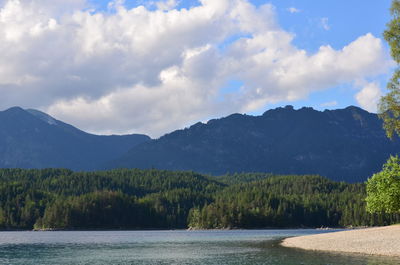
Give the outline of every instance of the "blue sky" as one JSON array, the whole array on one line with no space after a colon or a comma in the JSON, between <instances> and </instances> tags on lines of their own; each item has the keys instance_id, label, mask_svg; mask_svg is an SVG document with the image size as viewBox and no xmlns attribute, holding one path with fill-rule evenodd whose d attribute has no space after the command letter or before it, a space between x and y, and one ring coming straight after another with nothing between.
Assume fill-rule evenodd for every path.
<instances>
[{"instance_id":1,"label":"blue sky","mask_svg":"<svg viewBox=\"0 0 400 265\"><path fill-rule=\"evenodd\" d=\"M131 0L0 0L0 30L0 49L7 52L0 54L0 90L2 97L0 109L16 106L39 109L89 132L104 134L145 133L155 137L197 122L228 115L235 112L258 115L268 109L290 104L298 108L309 106L319 110L340 108L355 105L373 112L391 74L394 66L382 34L390 17L390 0L200 0L156 0L150 1Z\"/></svg>"},{"instance_id":2,"label":"blue sky","mask_svg":"<svg viewBox=\"0 0 400 265\"><path fill-rule=\"evenodd\" d=\"M285 29L296 34L294 42L297 46L312 52L316 50L322 45L328 44L336 48L341 48L353 40L360 36L370 32L376 36L381 37L387 23L390 19L389 8L390 10L391 0L274 0L270 1L260 0L253 0L248 2L250 2L257 6L269 3L273 4L276 8L279 24ZM91 0L92 5L99 10L106 10L110 0ZM130 8L140 5L148 5L153 1L137 0L126 0L125 5ZM195 0L180 0L178 8L188 8L199 5L199 2ZM328 18L329 30L325 30L320 23L322 18ZM301 12L295 13L287 12L292 6Z\"/></svg>"},{"instance_id":3,"label":"blue sky","mask_svg":"<svg viewBox=\"0 0 400 265\"><path fill-rule=\"evenodd\" d=\"M336 49L340 49L356 39L360 36L371 33L380 39L387 23L390 19L390 0L325 0L321 1L311 0L273 0L269 1L261 0L252 0L250 2L257 6L268 4L272 4L276 9L277 19L280 26L287 31L296 34L293 42L298 48L303 49L310 53L314 53L323 45L329 45ZM275 104L269 104L264 108L267 109L277 107L287 104L294 105L297 109L307 105L322 110L326 108L331 109L345 107L351 105L358 105L354 97L354 84L343 84L318 92L311 93L306 99L295 101L280 102ZM155 7L150 5L152 1L138 0L125 0L125 6L131 8L143 5L153 8ZM381 88L384 92L386 84L392 73L390 72L374 78L374 81L379 82ZM189 8L200 5L199 1L193 0L181 0L177 8ZM240 81L236 80L232 80L224 87L224 91L234 91L244 84ZM92 0L92 4L99 10L107 10L109 0ZM262 113L264 109L251 112L249 113L256 115ZM389 49L385 42L386 49Z\"/></svg>"},{"instance_id":4,"label":"blue sky","mask_svg":"<svg viewBox=\"0 0 400 265\"><path fill-rule=\"evenodd\" d=\"M351 0L347 1L329 0L318 1L312 0L303 0L299 1L291 0L278 0L269 2L277 7L280 25L287 30L296 34L294 41L295 45L310 52L315 52L322 45L329 45L337 49L339 49L358 37L367 33L371 33L377 37L381 37L387 23L390 19L390 0ZM335 101L339 104L328 108L338 108L345 107L349 105L357 105L353 95L352 84L344 84L324 91L311 94L308 99L292 103L287 102L297 107L306 106L312 106L318 109L326 108L320 105L325 102ZM382 75L376 79L380 82L382 90L384 89L391 73ZM320 24L322 18L328 18L329 30L324 29ZM301 12L292 14L286 11L288 7L297 7ZM264 1L254 1L261 5ZM389 49L386 43L385 46Z\"/></svg>"}]
</instances>

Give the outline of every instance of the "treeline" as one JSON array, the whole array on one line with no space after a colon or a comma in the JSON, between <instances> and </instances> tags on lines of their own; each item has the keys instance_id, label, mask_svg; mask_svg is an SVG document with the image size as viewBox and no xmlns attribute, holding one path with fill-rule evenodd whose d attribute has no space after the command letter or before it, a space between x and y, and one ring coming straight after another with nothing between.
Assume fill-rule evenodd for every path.
<instances>
[{"instance_id":1,"label":"treeline","mask_svg":"<svg viewBox=\"0 0 400 265\"><path fill-rule=\"evenodd\" d=\"M392 215L382 214L376 215L368 214L365 209L365 184L349 184L342 182L334 182L318 176L272 176L266 179L233 185L215 193L213 203L200 207L191 210L188 222L189 227L203 229L226 228L251 228L274 227L333 227L364 226L385 225L400 222L400 215ZM249 174L245 176L237 176L243 179L249 179Z\"/></svg>"},{"instance_id":2,"label":"treeline","mask_svg":"<svg viewBox=\"0 0 400 265\"><path fill-rule=\"evenodd\" d=\"M159 170L117 170L93 172L75 172L63 169L25 170L19 169L0 169L0 229L149 229L196 228L204 229L213 228L254 228L277 227L300 227L382 225L400 221L399 215L370 215L365 212L365 185L333 182L319 176L275 176L268 174L236 174L217 177L209 177L191 172L175 172Z\"/></svg>"},{"instance_id":3,"label":"treeline","mask_svg":"<svg viewBox=\"0 0 400 265\"><path fill-rule=\"evenodd\" d=\"M117 170L94 172L76 172L60 169L31 170L13 169L2 169L0 173L0 229L136 229L157 228L162 229L187 227L187 219L190 209L197 206L212 202L212 195L218 190L222 189L225 185L195 173L189 172L173 172L157 170Z\"/></svg>"}]
</instances>

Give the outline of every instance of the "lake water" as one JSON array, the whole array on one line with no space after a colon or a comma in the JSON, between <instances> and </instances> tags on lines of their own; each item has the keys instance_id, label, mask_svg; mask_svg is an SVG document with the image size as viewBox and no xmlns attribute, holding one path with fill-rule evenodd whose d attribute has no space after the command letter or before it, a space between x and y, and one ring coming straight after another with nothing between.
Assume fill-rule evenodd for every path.
<instances>
[{"instance_id":1,"label":"lake water","mask_svg":"<svg viewBox=\"0 0 400 265\"><path fill-rule=\"evenodd\" d=\"M280 247L279 240L286 237L291 236L327 232L315 230L235 230L231 231L111 231L69 232L65 231L49 232L0 232L0 264L19 264L28 265L49 264L53 265L60 264L116 264L120 265L131 264L149 265L192 264L213 265L232 264L245 265L250 264L287 265L299 264L308 265L386 265L400 264L400 259L355 255L348 255L305 251Z\"/></svg>"}]
</instances>

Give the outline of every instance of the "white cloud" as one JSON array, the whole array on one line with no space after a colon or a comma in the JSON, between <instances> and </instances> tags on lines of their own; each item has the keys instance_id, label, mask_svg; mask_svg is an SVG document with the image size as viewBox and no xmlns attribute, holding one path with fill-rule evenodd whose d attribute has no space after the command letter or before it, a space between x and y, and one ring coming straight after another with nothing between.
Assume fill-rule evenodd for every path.
<instances>
[{"instance_id":1,"label":"white cloud","mask_svg":"<svg viewBox=\"0 0 400 265\"><path fill-rule=\"evenodd\" d=\"M324 17L320 19L320 24L323 29L327 31L330 30L329 19L330 18Z\"/></svg>"},{"instance_id":2,"label":"white cloud","mask_svg":"<svg viewBox=\"0 0 400 265\"><path fill-rule=\"evenodd\" d=\"M335 100L333 101L325 102L319 105L322 107L333 107L337 106L338 102Z\"/></svg>"},{"instance_id":3,"label":"white cloud","mask_svg":"<svg viewBox=\"0 0 400 265\"><path fill-rule=\"evenodd\" d=\"M292 42L294 36L279 27L275 14L275 8L269 4L257 8L245 0L201 0L199 6L188 9L175 9L177 1L158 1L159 7L155 10L140 6L128 10L120 1L113 1L113 10L101 13L88 10L89 5L83 1L45 0L48 5L42 5L44 0L10 0L3 3L0 12L0 49L5 52L0 53L0 109L16 105L43 109L60 119L92 132L109 133L141 132L156 136L206 118L220 116L235 112L245 112L264 109L267 104L306 98L312 92L361 79L371 78L387 71L390 61L380 39L368 34L361 36L338 51L329 46L323 46L313 54L297 48ZM230 80L238 80L243 84L237 90L226 93L222 92Z\"/></svg>"},{"instance_id":4,"label":"white cloud","mask_svg":"<svg viewBox=\"0 0 400 265\"><path fill-rule=\"evenodd\" d=\"M366 110L371 112L375 112L377 111L377 107L379 100L382 95L382 91L378 83L374 82L370 83L365 83L362 88L355 96L356 99L359 105Z\"/></svg>"},{"instance_id":5,"label":"white cloud","mask_svg":"<svg viewBox=\"0 0 400 265\"><path fill-rule=\"evenodd\" d=\"M173 9L178 6L179 2L176 0L165 0L163 1L159 1L154 3L159 10L168 11Z\"/></svg>"},{"instance_id":6,"label":"white cloud","mask_svg":"<svg viewBox=\"0 0 400 265\"><path fill-rule=\"evenodd\" d=\"M289 12L293 14L293 13L297 13L301 12L301 10L294 7L290 7L286 10Z\"/></svg>"},{"instance_id":7,"label":"white cloud","mask_svg":"<svg viewBox=\"0 0 400 265\"><path fill-rule=\"evenodd\" d=\"M269 33L250 39L240 41L232 47L233 53L230 57L236 59L230 65L235 65L237 69L231 69L235 74L245 81L245 89L239 97L238 101L244 112L256 110L268 103L275 103L281 101L292 101L304 98L311 92L334 86L343 83L347 83L365 76L371 76L382 73L387 69L390 62L386 62L381 41L370 34L363 36L346 46L341 50L335 50L329 46L322 46L316 54L309 55L303 50L299 50L291 45L291 36L284 32L280 32L273 36ZM265 44L270 49L264 49Z\"/></svg>"}]
</instances>

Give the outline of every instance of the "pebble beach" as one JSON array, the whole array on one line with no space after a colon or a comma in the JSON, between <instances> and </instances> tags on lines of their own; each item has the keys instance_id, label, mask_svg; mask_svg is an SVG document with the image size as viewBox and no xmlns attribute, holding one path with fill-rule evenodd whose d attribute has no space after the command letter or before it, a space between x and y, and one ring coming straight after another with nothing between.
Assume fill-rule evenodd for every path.
<instances>
[{"instance_id":1,"label":"pebble beach","mask_svg":"<svg viewBox=\"0 0 400 265\"><path fill-rule=\"evenodd\" d=\"M374 255L378 255L400 257L400 225L392 225L394 226L389 226L373 228L357 229L337 232L288 238L283 240L282 246L289 247L298 248L306 250L327 251L341 252Z\"/></svg>"}]
</instances>

